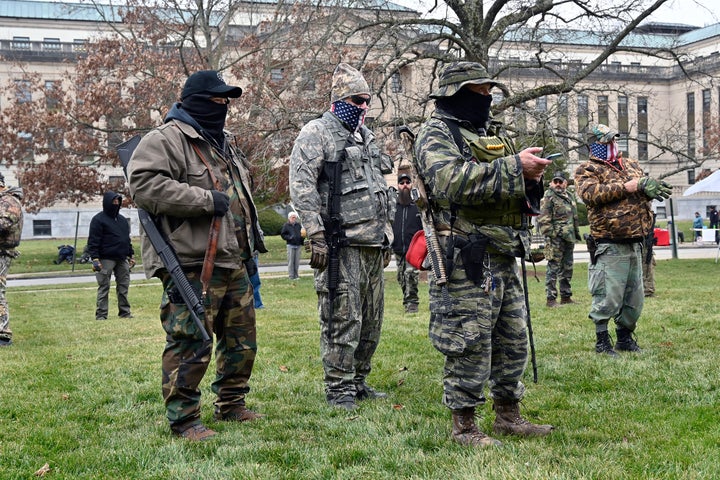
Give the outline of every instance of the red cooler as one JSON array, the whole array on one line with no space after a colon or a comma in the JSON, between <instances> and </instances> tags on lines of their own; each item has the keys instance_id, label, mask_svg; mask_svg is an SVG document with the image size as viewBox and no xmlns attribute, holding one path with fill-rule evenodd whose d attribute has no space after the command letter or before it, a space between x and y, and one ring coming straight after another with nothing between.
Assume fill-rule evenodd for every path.
<instances>
[{"instance_id":1,"label":"red cooler","mask_svg":"<svg viewBox=\"0 0 720 480\"><path fill-rule=\"evenodd\" d=\"M654 235L657 239L656 246L666 246L670 245L670 240L669 229L654 228Z\"/></svg>"}]
</instances>

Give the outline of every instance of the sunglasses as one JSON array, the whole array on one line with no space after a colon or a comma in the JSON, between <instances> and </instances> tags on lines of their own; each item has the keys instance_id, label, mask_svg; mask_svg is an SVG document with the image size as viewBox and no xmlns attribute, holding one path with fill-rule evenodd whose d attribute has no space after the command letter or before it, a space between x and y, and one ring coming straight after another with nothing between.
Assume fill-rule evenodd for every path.
<instances>
[{"instance_id":1,"label":"sunglasses","mask_svg":"<svg viewBox=\"0 0 720 480\"><path fill-rule=\"evenodd\" d=\"M397 183L400 185L408 184L412 183L408 180L402 180Z\"/></svg>"},{"instance_id":2,"label":"sunglasses","mask_svg":"<svg viewBox=\"0 0 720 480\"><path fill-rule=\"evenodd\" d=\"M371 98L358 95L352 95L349 97L352 102L357 105L361 105L365 103L369 108Z\"/></svg>"}]
</instances>

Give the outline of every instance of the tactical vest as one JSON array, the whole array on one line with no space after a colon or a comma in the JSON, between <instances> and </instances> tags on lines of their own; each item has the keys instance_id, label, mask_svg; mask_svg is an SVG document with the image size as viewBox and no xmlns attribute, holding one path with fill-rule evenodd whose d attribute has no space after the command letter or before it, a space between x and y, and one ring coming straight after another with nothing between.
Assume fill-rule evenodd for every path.
<instances>
[{"instance_id":1,"label":"tactical vest","mask_svg":"<svg viewBox=\"0 0 720 480\"><path fill-rule=\"evenodd\" d=\"M383 167L382 163L383 159L379 149L374 143L368 145L358 144L353 139L348 137L352 135L331 113L326 112L322 119L325 126L332 135L335 145L335 153L332 159L327 159L326 162L342 162L340 189L341 196L340 203L340 212L343 228L363 223L376 218L381 214L386 213L377 211L377 195L386 193L382 185L382 177L378 178ZM320 179L318 187L322 204L322 214L327 213L329 198L329 179L324 174Z\"/></svg>"},{"instance_id":2,"label":"tactical vest","mask_svg":"<svg viewBox=\"0 0 720 480\"><path fill-rule=\"evenodd\" d=\"M481 163L489 163L496 159L516 154L514 147L507 138L491 134L486 136L482 136L475 132L461 127L451 120L443 119L452 132L455 141L466 160ZM457 217L465 220L475 225L492 225L507 226L518 229L522 227L522 217L521 204L518 199L498 201L495 205L490 204L481 208L450 205L451 210Z\"/></svg>"},{"instance_id":3,"label":"tactical vest","mask_svg":"<svg viewBox=\"0 0 720 480\"><path fill-rule=\"evenodd\" d=\"M0 214L8 220L12 222L12 225L0 235L0 249L12 249L18 246L20 242L23 225L23 214L20 200L5 190L0 196Z\"/></svg>"}]
</instances>

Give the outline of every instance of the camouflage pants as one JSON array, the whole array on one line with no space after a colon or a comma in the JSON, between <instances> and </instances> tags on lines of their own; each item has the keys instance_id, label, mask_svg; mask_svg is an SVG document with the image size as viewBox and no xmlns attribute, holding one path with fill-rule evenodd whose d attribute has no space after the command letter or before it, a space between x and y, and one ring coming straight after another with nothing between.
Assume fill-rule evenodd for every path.
<instances>
[{"instance_id":1,"label":"camouflage pants","mask_svg":"<svg viewBox=\"0 0 720 480\"><path fill-rule=\"evenodd\" d=\"M525 388L521 380L525 371L528 354L528 341L526 327L526 311L522 283L515 258L503 255L489 254L486 262L493 277L488 293L467 278L458 249L454 255L455 266L447 283L448 304L441 288L436 285L434 277L430 275L430 315L429 336L434 347L445 355L443 386L443 403L452 410L484 404L486 400L484 391L487 384L493 399L522 400Z\"/></svg>"},{"instance_id":2,"label":"camouflage pants","mask_svg":"<svg viewBox=\"0 0 720 480\"><path fill-rule=\"evenodd\" d=\"M549 301L557 298L558 291L556 286L559 282L560 298L568 298L572 296L571 282L573 274L573 268L574 260L573 255L575 244L558 237L545 237L545 254L547 261L547 265L545 285L546 289L546 297Z\"/></svg>"},{"instance_id":3,"label":"camouflage pants","mask_svg":"<svg viewBox=\"0 0 720 480\"><path fill-rule=\"evenodd\" d=\"M245 405L245 396L250 390L248 385L257 351L255 313L253 305L253 290L245 269L214 268L205 305L206 314L204 324L210 336L214 332L216 340L215 354L216 360L216 375L211 387L217 398L214 403L216 411L223 413L231 412L236 407ZM168 419L173 430L180 431L189 425L200 422L200 393L199 385L209 366L211 356L212 342L204 342L199 332L169 275L165 274L162 280L164 289L161 305L161 322L166 334L166 344L162 358L162 391ZM197 292L201 291L199 270L190 270L186 275Z\"/></svg>"},{"instance_id":4,"label":"camouflage pants","mask_svg":"<svg viewBox=\"0 0 720 480\"><path fill-rule=\"evenodd\" d=\"M624 244L601 243L597 245L595 265L590 265L588 273L588 285L592 298L592 303L589 318L594 322L597 332L607 331L609 320L613 319L617 325L634 331L644 303L644 295L642 285L642 259L641 254L642 248L640 243Z\"/></svg>"},{"instance_id":5,"label":"camouflage pants","mask_svg":"<svg viewBox=\"0 0 720 480\"><path fill-rule=\"evenodd\" d=\"M96 279L98 286L96 304L96 318L107 318L109 309L108 304L108 299L112 275L115 274L117 300L118 304L119 316L129 316L131 313L131 309L128 299L128 294L130 282L130 267L128 261L124 259L120 260L110 259L100 259L102 267L101 271L95 273Z\"/></svg>"},{"instance_id":6,"label":"camouflage pants","mask_svg":"<svg viewBox=\"0 0 720 480\"><path fill-rule=\"evenodd\" d=\"M340 249L339 260L339 279L333 304L333 313L330 319L328 292L328 268L321 272L315 270L315 287L317 292L321 334L320 349L324 371L324 382L327 396L355 395L358 386L362 385L371 370L371 360L379 343L384 310L384 290L383 255L380 248L360 247L345 247Z\"/></svg>"},{"instance_id":7,"label":"camouflage pants","mask_svg":"<svg viewBox=\"0 0 720 480\"><path fill-rule=\"evenodd\" d=\"M0 255L0 338L11 340L12 338L12 332L9 323L10 317L8 303L6 298L7 280L8 272L13 259L13 257L6 255Z\"/></svg>"},{"instance_id":8,"label":"camouflage pants","mask_svg":"<svg viewBox=\"0 0 720 480\"><path fill-rule=\"evenodd\" d=\"M419 273L417 269L416 269L406 261L404 255L395 254L397 269L397 280L401 287L403 294L403 305L407 307L407 306L412 304L416 305L419 303L418 294L418 281Z\"/></svg>"}]
</instances>

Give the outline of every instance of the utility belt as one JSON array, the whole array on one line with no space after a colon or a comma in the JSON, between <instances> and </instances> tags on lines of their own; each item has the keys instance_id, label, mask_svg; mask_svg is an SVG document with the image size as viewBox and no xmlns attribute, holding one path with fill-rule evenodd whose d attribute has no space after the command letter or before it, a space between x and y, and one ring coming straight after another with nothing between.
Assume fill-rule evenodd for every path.
<instances>
[{"instance_id":1,"label":"utility belt","mask_svg":"<svg viewBox=\"0 0 720 480\"><path fill-rule=\"evenodd\" d=\"M459 249L466 277L476 285L482 284L484 279L484 265L486 255L492 247L488 244L490 240L487 236L479 234L472 234L466 237L454 234L449 241L446 251L446 256L448 271L448 276L451 275L454 265L453 257L455 248Z\"/></svg>"}]
</instances>

